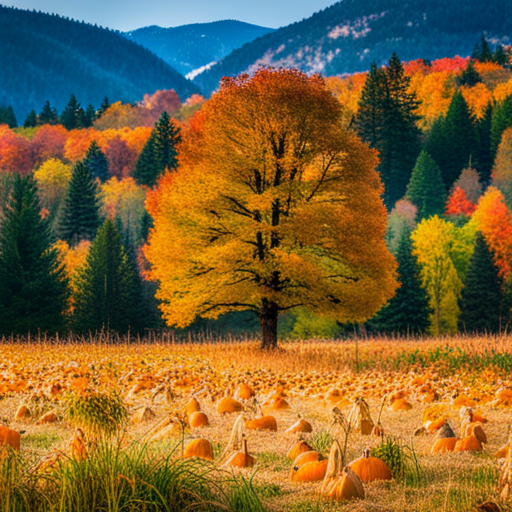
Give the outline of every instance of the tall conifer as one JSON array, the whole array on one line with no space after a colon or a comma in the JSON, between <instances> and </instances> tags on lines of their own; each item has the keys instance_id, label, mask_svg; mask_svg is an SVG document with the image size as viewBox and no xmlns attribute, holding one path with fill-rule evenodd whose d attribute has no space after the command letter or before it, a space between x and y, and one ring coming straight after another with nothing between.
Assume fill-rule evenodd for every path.
<instances>
[{"instance_id":1,"label":"tall conifer","mask_svg":"<svg viewBox=\"0 0 512 512\"><path fill-rule=\"evenodd\" d=\"M107 159L105 155L101 150L95 140L91 144L87 152L83 162L87 167L93 179L98 178L102 183L108 180L109 175L108 172L108 163Z\"/></svg>"}]
</instances>

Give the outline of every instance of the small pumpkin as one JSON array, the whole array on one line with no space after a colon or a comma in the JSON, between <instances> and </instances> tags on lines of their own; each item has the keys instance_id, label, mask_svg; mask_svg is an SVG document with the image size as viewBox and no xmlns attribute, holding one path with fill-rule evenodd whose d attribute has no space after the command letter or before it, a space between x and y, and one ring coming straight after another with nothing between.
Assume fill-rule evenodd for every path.
<instances>
[{"instance_id":1,"label":"small pumpkin","mask_svg":"<svg viewBox=\"0 0 512 512\"><path fill-rule=\"evenodd\" d=\"M313 431L311 424L307 421L303 419L299 419L299 420L286 430L286 432L293 433L309 433Z\"/></svg>"},{"instance_id":2,"label":"small pumpkin","mask_svg":"<svg viewBox=\"0 0 512 512\"><path fill-rule=\"evenodd\" d=\"M247 429L252 430L260 430L277 431L277 421L275 417L268 415L266 415L256 419L247 420L245 424Z\"/></svg>"},{"instance_id":3,"label":"small pumpkin","mask_svg":"<svg viewBox=\"0 0 512 512\"><path fill-rule=\"evenodd\" d=\"M501 448L493 455L497 458L503 458L507 457L509 449L510 443L508 443Z\"/></svg>"},{"instance_id":4,"label":"small pumpkin","mask_svg":"<svg viewBox=\"0 0 512 512\"><path fill-rule=\"evenodd\" d=\"M249 385L245 383L241 383L238 387L235 393L235 395L238 399L247 400L251 398L256 394L253 388L249 386Z\"/></svg>"},{"instance_id":5,"label":"small pumpkin","mask_svg":"<svg viewBox=\"0 0 512 512\"><path fill-rule=\"evenodd\" d=\"M200 406L199 402L196 397L192 397L188 403L186 407L186 411L187 415L191 415L192 413L200 411Z\"/></svg>"},{"instance_id":6,"label":"small pumpkin","mask_svg":"<svg viewBox=\"0 0 512 512\"><path fill-rule=\"evenodd\" d=\"M465 430L465 436L467 437L473 435L482 443L484 444L488 443L486 434L484 430L483 429L482 424L477 422L473 422L473 423L468 424Z\"/></svg>"},{"instance_id":7,"label":"small pumpkin","mask_svg":"<svg viewBox=\"0 0 512 512\"><path fill-rule=\"evenodd\" d=\"M407 411L411 409L412 409L412 405L404 398L401 398L397 399L393 402L391 407L393 411Z\"/></svg>"},{"instance_id":8,"label":"small pumpkin","mask_svg":"<svg viewBox=\"0 0 512 512\"><path fill-rule=\"evenodd\" d=\"M300 467L306 463L320 460L320 455L317 451L311 450L311 451L300 453L293 462L293 467L298 466Z\"/></svg>"},{"instance_id":9,"label":"small pumpkin","mask_svg":"<svg viewBox=\"0 0 512 512\"><path fill-rule=\"evenodd\" d=\"M200 411L197 411L190 414L189 419L189 424L191 428L198 428L208 426L210 425L208 417L205 413Z\"/></svg>"},{"instance_id":10,"label":"small pumpkin","mask_svg":"<svg viewBox=\"0 0 512 512\"><path fill-rule=\"evenodd\" d=\"M218 401L216 408L218 413L221 414L231 413L238 412L243 410L243 405L235 399L229 397L225 397Z\"/></svg>"},{"instance_id":11,"label":"small pumpkin","mask_svg":"<svg viewBox=\"0 0 512 512\"><path fill-rule=\"evenodd\" d=\"M35 423L38 425L52 423L59 421L57 415L54 411L50 411L45 414L39 418L39 420Z\"/></svg>"},{"instance_id":12,"label":"small pumpkin","mask_svg":"<svg viewBox=\"0 0 512 512\"><path fill-rule=\"evenodd\" d=\"M309 482L321 480L325 477L328 461L325 459L320 461L313 461L307 462L299 466L293 466L291 473L291 477L292 481L299 482ZM301 456L307 454L302 454Z\"/></svg>"},{"instance_id":13,"label":"small pumpkin","mask_svg":"<svg viewBox=\"0 0 512 512\"><path fill-rule=\"evenodd\" d=\"M3 446L11 446L14 450L19 451L21 444L21 437L20 433L14 430L0 424L0 448Z\"/></svg>"},{"instance_id":14,"label":"small pumpkin","mask_svg":"<svg viewBox=\"0 0 512 512\"><path fill-rule=\"evenodd\" d=\"M226 465L230 466L244 468L251 467L256 463L256 459L248 453L247 443L247 439L243 438L243 447L242 451L236 452L230 457L226 463Z\"/></svg>"},{"instance_id":15,"label":"small pumpkin","mask_svg":"<svg viewBox=\"0 0 512 512\"><path fill-rule=\"evenodd\" d=\"M211 443L208 440L200 438L201 439L196 439L190 442L187 446L184 453L184 458L196 457L207 460L213 460L213 451Z\"/></svg>"},{"instance_id":16,"label":"small pumpkin","mask_svg":"<svg viewBox=\"0 0 512 512\"><path fill-rule=\"evenodd\" d=\"M300 440L291 447L287 454L287 457L292 460L296 459L298 455L305 452L312 451L313 449L306 441L302 440Z\"/></svg>"},{"instance_id":17,"label":"small pumpkin","mask_svg":"<svg viewBox=\"0 0 512 512\"><path fill-rule=\"evenodd\" d=\"M280 396L276 396L278 397L271 398L268 403L267 407L272 410L277 410L288 409L290 406L288 402L282 397Z\"/></svg>"},{"instance_id":18,"label":"small pumpkin","mask_svg":"<svg viewBox=\"0 0 512 512\"><path fill-rule=\"evenodd\" d=\"M26 405L20 405L17 411L15 416L15 420L18 421L26 418L31 416L31 413L29 409Z\"/></svg>"},{"instance_id":19,"label":"small pumpkin","mask_svg":"<svg viewBox=\"0 0 512 512\"><path fill-rule=\"evenodd\" d=\"M360 479L364 483L371 482L377 480L391 480L392 476L391 471L387 464L380 459L379 458L370 456L370 450L364 449L362 457L353 461L349 466Z\"/></svg>"},{"instance_id":20,"label":"small pumpkin","mask_svg":"<svg viewBox=\"0 0 512 512\"><path fill-rule=\"evenodd\" d=\"M459 438L453 437L446 437L437 439L431 449L431 453L441 453L454 452L456 444L459 440Z\"/></svg>"},{"instance_id":21,"label":"small pumpkin","mask_svg":"<svg viewBox=\"0 0 512 512\"><path fill-rule=\"evenodd\" d=\"M480 441L473 435L460 439L455 446L454 452L469 451L482 451L482 445Z\"/></svg>"}]
</instances>

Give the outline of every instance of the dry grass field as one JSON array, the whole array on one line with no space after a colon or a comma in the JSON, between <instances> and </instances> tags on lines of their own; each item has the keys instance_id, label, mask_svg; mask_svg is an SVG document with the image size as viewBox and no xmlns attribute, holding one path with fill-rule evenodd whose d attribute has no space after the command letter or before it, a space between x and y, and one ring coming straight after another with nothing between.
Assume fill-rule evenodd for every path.
<instances>
[{"instance_id":1,"label":"dry grass field","mask_svg":"<svg viewBox=\"0 0 512 512\"><path fill-rule=\"evenodd\" d=\"M181 446L200 436L213 444L214 462L186 462L216 481L245 486L256 493L264 510L304 512L338 510L363 511L476 511L479 504L492 499L501 510L512 510L507 501L500 498L499 463L494 452L507 443L512 415L512 337L494 337L411 340L379 338L331 342L283 342L275 353L260 352L255 341L179 343L168 338L128 344L118 340L83 342L11 342L0 345L0 423L23 432L18 463L22 469L0 469L0 510L66 510L66 506L49 503L35 505L42 496L63 493L52 473L65 470L67 464L86 463L70 459L68 447L78 421L70 413L70 401L88 393L114 393L126 403L130 418L111 441L123 451L145 450L153 462L160 458L181 463ZM356 397L365 398L375 424L379 417L384 436L364 435L353 429L349 432L346 455L348 462L360 457L364 448L376 448L383 442L393 442L401 454L402 468L391 480L365 484L365 500L333 503L320 498L321 481L301 483L290 480L292 461L286 457L288 450L301 437L326 457L336 435L343 445L345 432L332 426L334 406L347 417ZM462 408L470 406L488 421L482 425L488 440L481 452L430 454L437 433L413 433L424 424L424 412L435 404L460 437ZM277 418L277 432L244 429L249 451L258 460L251 469L224 468L227 446L237 417L254 418L262 413ZM243 412L219 415L215 406L223 396L234 396L243 382L256 391L256 399L242 400ZM201 428L180 427L187 403L195 396L211 425ZM256 510L255 505L230 500L230 504L195 504L190 510ZM145 477L143 471L114 475L115 486L134 489ZM127 501L112 499L109 510L159 510L134 499ZM313 432L300 434L285 432L301 417L311 423ZM101 441L86 438L87 458L93 458ZM413 408L395 411L392 406L396 397L403 397ZM24 508L13 496L17 493L32 501L31 508ZM27 405L31 416L15 418L20 405ZM38 424L41 416L54 411L54 422ZM277 396L289 404L289 408L274 408ZM146 406L147 418L135 420ZM58 461L41 465L41 459Z\"/></svg>"}]
</instances>

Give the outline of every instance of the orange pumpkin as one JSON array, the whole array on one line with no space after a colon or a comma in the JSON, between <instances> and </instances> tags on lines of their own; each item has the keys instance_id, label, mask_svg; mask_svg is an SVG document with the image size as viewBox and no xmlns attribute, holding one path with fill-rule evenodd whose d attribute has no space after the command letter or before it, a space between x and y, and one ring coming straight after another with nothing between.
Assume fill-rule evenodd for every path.
<instances>
[{"instance_id":1,"label":"orange pumpkin","mask_svg":"<svg viewBox=\"0 0 512 512\"><path fill-rule=\"evenodd\" d=\"M248 384L244 383L240 384L235 393L236 397L243 400L247 400L255 396L255 392L253 388L251 388Z\"/></svg>"},{"instance_id":2,"label":"orange pumpkin","mask_svg":"<svg viewBox=\"0 0 512 512\"><path fill-rule=\"evenodd\" d=\"M321 461L315 461L307 462L300 466L293 466L291 473L291 477L292 481L299 482L309 482L321 480L324 478L326 473L328 462L326 459Z\"/></svg>"},{"instance_id":3,"label":"orange pumpkin","mask_svg":"<svg viewBox=\"0 0 512 512\"><path fill-rule=\"evenodd\" d=\"M247 420L245 424L247 429L252 430L260 430L277 431L277 422L275 417L268 415L255 419L251 420Z\"/></svg>"},{"instance_id":4,"label":"orange pumpkin","mask_svg":"<svg viewBox=\"0 0 512 512\"><path fill-rule=\"evenodd\" d=\"M20 405L20 406L17 411L14 419L18 421L31 416L31 415L30 411L26 405Z\"/></svg>"},{"instance_id":5,"label":"orange pumpkin","mask_svg":"<svg viewBox=\"0 0 512 512\"><path fill-rule=\"evenodd\" d=\"M453 437L447 437L443 438L437 439L431 449L431 453L441 453L454 452L456 444L459 440L459 438Z\"/></svg>"},{"instance_id":6,"label":"orange pumpkin","mask_svg":"<svg viewBox=\"0 0 512 512\"><path fill-rule=\"evenodd\" d=\"M299 420L286 430L286 432L295 433L309 433L313 431L312 427L310 423L303 419L299 419Z\"/></svg>"},{"instance_id":7,"label":"orange pumpkin","mask_svg":"<svg viewBox=\"0 0 512 512\"><path fill-rule=\"evenodd\" d=\"M11 446L14 450L19 451L21 444L21 437L20 433L14 430L4 426L0 424L0 447L4 446Z\"/></svg>"},{"instance_id":8,"label":"orange pumpkin","mask_svg":"<svg viewBox=\"0 0 512 512\"><path fill-rule=\"evenodd\" d=\"M186 411L187 415L191 415L192 413L200 411L200 406L199 402L196 397L192 397L190 401L188 403L186 407Z\"/></svg>"},{"instance_id":9,"label":"orange pumpkin","mask_svg":"<svg viewBox=\"0 0 512 512\"><path fill-rule=\"evenodd\" d=\"M455 447L454 452L469 451L482 451L482 443L473 435L471 435L462 439L461 439L456 443Z\"/></svg>"},{"instance_id":10,"label":"orange pumpkin","mask_svg":"<svg viewBox=\"0 0 512 512\"><path fill-rule=\"evenodd\" d=\"M320 455L317 451L311 450L311 451L300 453L293 462L293 467L298 466L300 467L306 463L310 462L317 461L320 459Z\"/></svg>"},{"instance_id":11,"label":"orange pumpkin","mask_svg":"<svg viewBox=\"0 0 512 512\"><path fill-rule=\"evenodd\" d=\"M213 451L211 443L205 439L195 439L189 443L185 450L184 454L184 458L195 457L201 458L207 460L213 460Z\"/></svg>"},{"instance_id":12,"label":"orange pumpkin","mask_svg":"<svg viewBox=\"0 0 512 512\"><path fill-rule=\"evenodd\" d=\"M394 401L391 406L394 411L407 411L411 409L412 409L412 405L404 398L399 398Z\"/></svg>"},{"instance_id":13,"label":"orange pumpkin","mask_svg":"<svg viewBox=\"0 0 512 512\"><path fill-rule=\"evenodd\" d=\"M290 449L287 454L287 457L292 460L296 459L299 454L306 452L311 451L313 450L306 441L302 440L293 445Z\"/></svg>"},{"instance_id":14,"label":"orange pumpkin","mask_svg":"<svg viewBox=\"0 0 512 512\"><path fill-rule=\"evenodd\" d=\"M322 493L326 498L337 501L346 501L356 499L364 499L365 497L364 487L360 479L354 471L347 467L343 471L338 477L332 479L325 487Z\"/></svg>"},{"instance_id":15,"label":"orange pumpkin","mask_svg":"<svg viewBox=\"0 0 512 512\"><path fill-rule=\"evenodd\" d=\"M349 467L353 470L363 483L371 482L377 480L392 480L392 475L390 469L385 462L378 458L370 456L370 451L366 448L363 452L363 456L350 463Z\"/></svg>"},{"instance_id":16,"label":"orange pumpkin","mask_svg":"<svg viewBox=\"0 0 512 512\"><path fill-rule=\"evenodd\" d=\"M189 424L191 428L197 428L202 427L209 426L209 421L208 416L204 413L200 411L197 411L190 414L189 419Z\"/></svg>"},{"instance_id":17,"label":"orange pumpkin","mask_svg":"<svg viewBox=\"0 0 512 512\"><path fill-rule=\"evenodd\" d=\"M217 404L216 409L219 414L232 413L242 411L243 407L241 403L234 399L229 397L223 397Z\"/></svg>"},{"instance_id":18,"label":"orange pumpkin","mask_svg":"<svg viewBox=\"0 0 512 512\"><path fill-rule=\"evenodd\" d=\"M465 436L467 437L473 435L482 443L485 444L487 443L487 437L485 432L483 429L482 425L480 423L474 422L475 423L471 423L466 427L465 432Z\"/></svg>"},{"instance_id":19,"label":"orange pumpkin","mask_svg":"<svg viewBox=\"0 0 512 512\"><path fill-rule=\"evenodd\" d=\"M256 459L248 453L247 441L244 437L243 442L243 450L238 452L234 453L226 463L226 465L230 466L244 468L251 467L256 463Z\"/></svg>"}]
</instances>

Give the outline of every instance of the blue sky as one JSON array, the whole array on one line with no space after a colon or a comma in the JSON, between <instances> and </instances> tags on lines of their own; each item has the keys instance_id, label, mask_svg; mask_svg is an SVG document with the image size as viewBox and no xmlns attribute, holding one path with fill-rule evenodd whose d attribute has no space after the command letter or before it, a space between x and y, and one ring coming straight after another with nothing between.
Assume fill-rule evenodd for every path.
<instances>
[{"instance_id":1,"label":"blue sky","mask_svg":"<svg viewBox=\"0 0 512 512\"><path fill-rule=\"evenodd\" d=\"M301 20L326 7L333 4L336 0L136 0L3 0L3 5L27 9L33 9L53 13L115 29L126 31L150 25L157 25L167 27L229 19L234 19L268 27L276 28Z\"/></svg>"}]
</instances>

